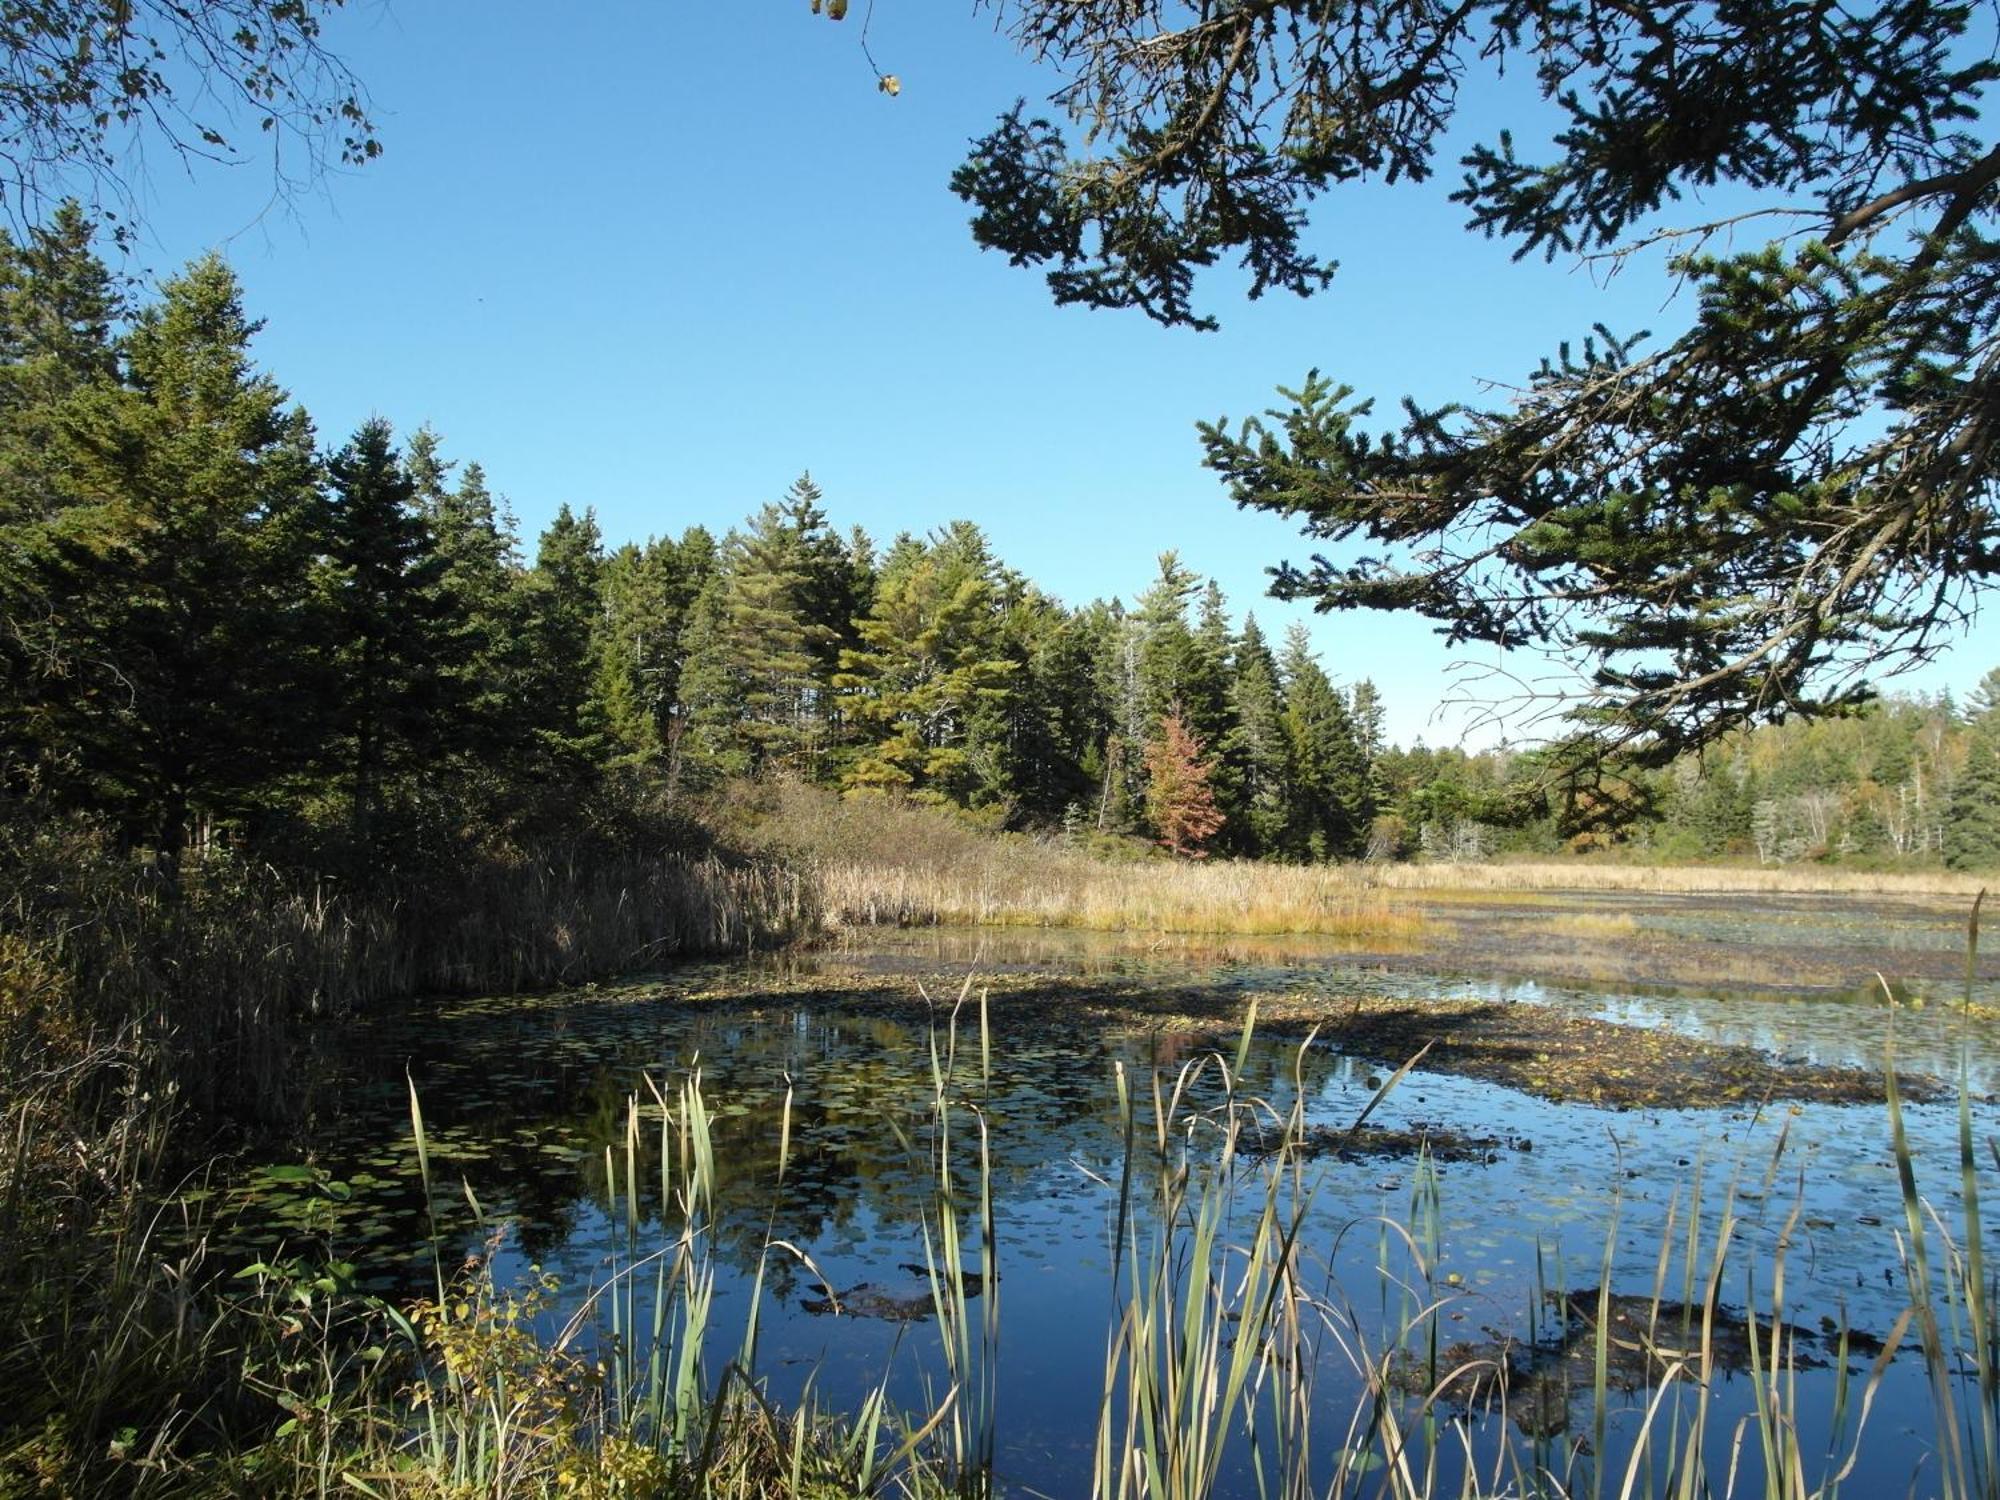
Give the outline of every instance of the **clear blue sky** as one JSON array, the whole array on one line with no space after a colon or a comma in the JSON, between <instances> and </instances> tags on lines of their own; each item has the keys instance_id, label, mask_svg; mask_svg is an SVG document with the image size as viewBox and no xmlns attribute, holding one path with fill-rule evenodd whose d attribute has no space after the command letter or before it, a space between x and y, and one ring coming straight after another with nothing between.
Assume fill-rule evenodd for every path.
<instances>
[{"instance_id":1,"label":"clear blue sky","mask_svg":"<svg viewBox=\"0 0 2000 1500\"><path fill-rule=\"evenodd\" d=\"M1322 616L1263 597L1265 566L1310 550L1282 521L1235 511L1198 460L1195 419L1254 414L1314 365L1381 401L1481 399L1480 380L1515 381L1562 336L1676 324L1665 281L1641 267L1605 285L1584 268L1509 260L1505 248L1467 235L1446 196L1456 171L1417 188L1347 192L1322 204L1313 233L1343 269L1327 293L1246 302L1222 273L1208 287L1220 334L1162 330L1138 315L1054 308L1038 276L975 249L946 180L966 148L1016 96L1043 97L1050 86L966 0L878 0L868 39L877 62L903 82L900 98L881 95L860 46L861 0L841 25L811 16L805 0L703 6L610 0L558 7L515 0L352 0L327 37L369 85L387 154L286 209L270 209L270 174L259 165L185 175L155 155L143 265L163 273L211 246L229 255L265 328L256 352L335 444L374 413L406 430L430 422L453 458L480 460L532 539L561 503L594 508L611 543L705 524L720 533L809 468L837 525L860 524L880 540L966 516L984 526L1004 560L1068 602L1138 594L1169 547L1277 634L1303 616L1337 680L1371 676L1384 690L1394 739L1455 740L1458 720L1431 718L1453 663L1424 622L1371 615ZM1989 625L1909 687L1968 689L2000 656L2000 633Z\"/></svg>"}]
</instances>

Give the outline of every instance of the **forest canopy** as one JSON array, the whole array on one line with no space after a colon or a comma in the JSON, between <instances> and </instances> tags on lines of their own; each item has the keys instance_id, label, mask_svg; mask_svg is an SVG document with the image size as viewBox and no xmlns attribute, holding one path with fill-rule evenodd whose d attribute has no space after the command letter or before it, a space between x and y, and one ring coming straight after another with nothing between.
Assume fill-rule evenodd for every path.
<instances>
[{"instance_id":1,"label":"forest canopy","mask_svg":"<svg viewBox=\"0 0 2000 1500\"><path fill-rule=\"evenodd\" d=\"M1300 620L1275 639L1171 551L1132 597L1068 605L1004 562L980 527L962 519L882 541L832 522L828 499L808 475L718 537L703 528L608 546L591 512L561 506L538 536L524 539L478 463L450 457L440 435L375 419L328 439L254 356L258 324L226 262L203 256L147 296L127 293L95 253L89 217L69 206L23 240L0 241L0 799L81 817L174 871L189 859L250 858L369 885L556 846L605 853L688 840L694 812L728 802L744 778L806 783L855 798L891 796L1128 859L1150 848L1180 857L1467 859L1632 841L1664 855L1988 866L2000 860L2000 672L1966 703L1891 698L1851 716L1735 734L1657 770L1552 791L1548 753L1392 745L1366 641L1347 641L1323 662Z\"/></svg>"},{"instance_id":2,"label":"forest canopy","mask_svg":"<svg viewBox=\"0 0 2000 1500\"><path fill-rule=\"evenodd\" d=\"M1198 271L1237 260L1252 294L1320 292L1336 270L1309 230L1314 205L1351 182L1422 183L1440 170L1464 106L1513 98L1518 120L1460 151L1454 191L1470 231L1506 241L1518 256L1617 257L1664 246L1690 312L1688 328L1665 340L1602 328L1551 329L1547 354L1493 405L1417 406L1384 424L1347 384L1314 371L1263 415L1201 426L1206 458L1238 503L1295 519L1311 541L1365 546L1279 569L1275 591L1331 609L1415 610L1453 642L1541 648L1586 667L1569 715L1584 750L1616 748L1661 765L1746 723L1842 709L1866 697L1871 677L1927 661L1952 640L1994 573L1995 252L1990 238L2000 157L1979 112L1996 67L1990 14L1952 3L1690 3L1656 7L1520 0L1180 3L1016 0L998 7L1016 43L1063 74L1048 115L1015 105L954 175L978 243L1045 272L1057 302L1139 310L1169 326L1214 327L1196 296Z\"/></svg>"}]
</instances>

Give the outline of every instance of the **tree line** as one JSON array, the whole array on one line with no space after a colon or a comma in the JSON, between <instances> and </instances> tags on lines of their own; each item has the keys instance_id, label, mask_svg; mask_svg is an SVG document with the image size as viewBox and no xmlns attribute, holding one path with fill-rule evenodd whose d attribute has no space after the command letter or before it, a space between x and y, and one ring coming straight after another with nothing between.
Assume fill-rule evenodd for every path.
<instances>
[{"instance_id":1,"label":"tree line","mask_svg":"<svg viewBox=\"0 0 2000 1500\"><path fill-rule=\"evenodd\" d=\"M962 809L992 826L1059 831L1076 841L1146 838L1181 856L1458 858L1636 842L1669 857L2000 860L2000 785L1990 692L1968 705L1895 698L1844 717L1745 731L1661 768L1616 768L1589 787L1551 774L1552 753L1401 748L1385 743L1381 697L1367 677L1336 684L1296 623L1277 644L1169 551L1139 597L1069 607L1005 564L971 521L878 543L835 525L808 475L719 539L705 528L608 548L592 514L562 507L528 552L478 464L447 461L438 435L373 419L333 447L249 353L256 325L227 264L209 256L138 298L95 255L88 218L68 207L20 240L0 239L0 655L0 766L9 795L94 814L174 872L189 852L226 848L359 874L587 832L621 838L662 824L733 778L783 774L857 795L894 794Z\"/></svg>"},{"instance_id":2,"label":"tree line","mask_svg":"<svg viewBox=\"0 0 2000 1500\"><path fill-rule=\"evenodd\" d=\"M1657 860L1737 860L1772 865L1825 861L1884 867L1933 865L1968 868L2000 867L2000 671L1995 671L1960 705L1948 694L1890 694L1837 717L1796 719L1726 736L1699 755L1686 755L1659 769L1628 768L1622 790L1626 814L1615 826L1574 831L1534 805L1541 757L1503 747L1475 753L1449 748L1392 749L1377 761L1376 797L1385 810L1376 845L1441 859L1588 851L1618 846Z\"/></svg>"},{"instance_id":3,"label":"tree line","mask_svg":"<svg viewBox=\"0 0 2000 1500\"><path fill-rule=\"evenodd\" d=\"M607 548L592 515L562 507L528 553L478 463L452 464L426 428L401 437L376 418L333 446L250 353L256 330L229 266L208 256L138 297L94 253L89 218L68 206L22 238L0 240L0 609L4 614L0 749L7 791L98 815L174 870L189 852L226 844L364 868L684 805L730 778L784 773L858 794L892 792L975 811L996 825L1170 835L1179 851L1323 858L1362 852L1370 825L1369 762L1380 749L1380 700L1366 683L1337 689L1298 629L1278 648L1170 553L1138 601L1067 608L1002 563L976 525L961 521L886 544L833 528L809 477L719 539L698 525L676 537Z\"/></svg>"}]
</instances>

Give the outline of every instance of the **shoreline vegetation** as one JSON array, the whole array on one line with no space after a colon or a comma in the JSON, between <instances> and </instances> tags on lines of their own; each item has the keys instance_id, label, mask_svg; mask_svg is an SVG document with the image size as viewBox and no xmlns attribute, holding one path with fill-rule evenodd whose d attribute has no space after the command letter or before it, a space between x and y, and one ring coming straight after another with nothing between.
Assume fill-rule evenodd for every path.
<instances>
[{"instance_id":1,"label":"shoreline vegetation","mask_svg":"<svg viewBox=\"0 0 2000 1500\"><path fill-rule=\"evenodd\" d=\"M1476 862L1289 864L1249 860L1169 861L1134 843L1102 840L1090 843L983 830L944 809L876 797L844 798L795 782L777 782L722 803L718 816L728 838L813 873L828 921L838 926L980 925L1243 936L1309 934L1395 951L1420 941L1430 928L1418 904L1565 892L1625 892L1651 894L1857 895L1963 906L1984 886L1978 875L1946 870L1868 872L1845 867L1645 864L1599 856Z\"/></svg>"},{"instance_id":2,"label":"shoreline vegetation","mask_svg":"<svg viewBox=\"0 0 2000 1500\"><path fill-rule=\"evenodd\" d=\"M199 1193L244 1142L279 1139L302 1124L289 1064L316 1024L430 991L503 993L607 979L683 955L777 948L866 915L885 922L992 921L1167 932L1305 932L1388 949L1425 940L1421 900L1556 890L1551 870L1639 882L1626 889L1696 890L1681 871L1624 866L1287 866L1169 861L1114 842L1086 848L989 832L939 810L779 783L716 805L711 827L674 854L583 846L460 865L426 883L347 892L224 860L190 862L168 882L80 822L11 818L0 914L0 1036L11 1149L0 1167L0 1386L15 1395L0 1432L0 1495L429 1495L566 1493L604 1495L982 1494L991 1439L973 1398L935 1424L872 1404L857 1413L773 1412L757 1398L751 1362L702 1357L668 1390L640 1379L613 1398L571 1348L535 1331L547 1289L444 1280L434 1305L388 1309L352 1289L353 1268L306 1244L251 1268L213 1263L200 1235ZM1450 1403L1412 1399L1394 1349L1362 1368L1374 1406L1355 1438L1391 1469L1379 1492L1413 1498L1431 1493L1410 1463L1411 1412L1442 1413ZM1140 1365L1167 1352L1127 1349L1107 1382L1104 1493L1165 1495L1137 1479L1127 1399L1151 1400L1149 1380L1212 1377ZM937 1294L967 1379L990 1302L969 1311L947 1284ZM1702 872L1733 890L1800 890L1793 870ZM699 1266L685 1265L666 1289L690 1327L704 1319ZM1306 1153L1259 1141L1257 1169L1297 1173ZM1898 894L1950 899L1955 877L1898 882ZM1266 1323L1240 1358L1289 1362ZM1974 1305L1957 1247L1944 1265L1961 1310ZM684 1097L660 1118L695 1132L699 1097ZM494 1416L501 1391L533 1391L539 1406ZM1219 1445L1223 1427L1156 1438ZM1574 1472L1553 1476L1543 1493L1566 1493ZM1202 1459L1181 1494L1201 1494Z\"/></svg>"},{"instance_id":3,"label":"shoreline vegetation","mask_svg":"<svg viewBox=\"0 0 2000 1500\"><path fill-rule=\"evenodd\" d=\"M1783 1296L1789 1237L1761 1246L1728 1214L1710 1230L1693 1210L1707 1163L1676 1188L1653 1283L1632 1290L1535 1278L1523 1338L1468 1336L1488 1310L1439 1253L1444 1190L1422 1154L1408 1216L1361 1220L1350 1231L1381 1238L1381 1288L1327 1282L1301 1236L1313 1160L1366 1142L1364 1120L1405 1076L1390 1075L1345 1134L1240 1088L1256 1008L1238 1036L1147 1079L1112 1070L1125 1153L1105 1191L1116 1203L1109 1337L1089 1489L1104 1500L1202 1500L1254 1475L1252 1493L1407 1499L1699 1495L1831 1500L1884 1423L1875 1398L1895 1359L1916 1358L1931 1377L1934 1419L1913 1492L1949 1500L1987 1500L2000 1473L1994 1358L2000 1327L1985 1269L1970 1098L1960 1089L1961 1211L1950 1224L1920 1194L1894 1083L1885 1099L1906 1212L1894 1243L1911 1306L1886 1329L1798 1326ZM614 1266L551 1332L561 1284L537 1268L503 1280L504 1225L488 1223L484 1248L462 1258L453 1247L466 1209L430 1157L421 1099L410 1091L410 1145L429 1208L436 1295L398 1309L353 1289L350 1270L298 1249L242 1269L201 1324L138 1323L121 1372L183 1382L158 1429L123 1425L84 1469L62 1466L53 1423L0 1453L0 1492L58 1494L446 1497L577 1495L613 1500L740 1496L962 1500L993 1494L1003 1237L980 1122L994 1045L969 982L935 1040L933 1099L914 1146L935 1160L937 1189L924 1214L926 1307L911 1315L935 1334L945 1378L929 1409L893 1410L886 1372L853 1412L773 1409L758 1389L758 1311L773 1258L819 1273L797 1247L767 1238L740 1324L724 1323L716 1299L714 1110L698 1073L631 1094L606 1169L606 1212L622 1229ZM1807 1409L1824 1394L1798 1377L1831 1366L1838 1378L1831 1415ZM770 1121L782 1175L792 1124L789 1098ZM129 1416L129 1391L95 1390L105 1420ZM1750 1410L1728 1411L1711 1393L1748 1385ZM301 1191L337 1194L342 1185L296 1168ZM1348 1387L1352 1404L1328 1414L1316 1392ZM1620 1231L1615 1194L1604 1262Z\"/></svg>"}]
</instances>

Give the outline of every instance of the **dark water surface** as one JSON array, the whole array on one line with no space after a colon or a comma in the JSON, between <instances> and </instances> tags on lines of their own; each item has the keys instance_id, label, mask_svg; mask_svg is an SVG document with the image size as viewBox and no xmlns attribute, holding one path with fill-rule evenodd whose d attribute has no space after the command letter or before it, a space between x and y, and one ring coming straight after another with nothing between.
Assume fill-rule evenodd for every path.
<instances>
[{"instance_id":1,"label":"dark water surface","mask_svg":"<svg viewBox=\"0 0 2000 1500\"><path fill-rule=\"evenodd\" d=\"M341 1203L278 1180L252 1178L236 1195L245 1254L279 1234L328 1243L381 1291L420 1296L433 1281L407 1112L410 1080L421 1094L436 1172L448 1188L448 1262L496 1236L502 1277L542 1264L576 1300L621 1262L627 1231L606 1200L606 1152L622 1153L628 1100L648 1075L670 1089L698 1064L718 1151L718 1359L734 1350L748 1307L748 1280L768 1236L799 1246L820 1276L785 1255L767 1260L760 1365L775 1396L791 1400L806 1384L838 1407L891 1371L891 1396L915 1408L936 1391L938 1330L923 1308L924 1213L934 1200L932 1029L918 1011L893 1015L843 1002L859 990L954 997L963 974L1211 985L1230 992L1487 998L1753 1046L1787 1061L1877 1067L1892 1024L1901 1065L1956 1079L1962 1026L1941 980L1902 989L1893 1008L1877 988L1553 980L1467 955L1371 957L1315 951L1311 942L1220 945L1069 934L936 931L874 934L808 958L693 966L614 992L457 1002L358 1028L325 1060L316 1095L315 1169L352 1191ZM1702 1275L1725 1213L1736 1223L1722 1300L1768 1314L1772 1267L1784 1236L1785 1318L1808 1331L1839 1325L1884 1335L1907 1304L1896 1235L1904 1215L1882 1106L1800 1105L1624 1111L1540 1100L1482 1081L1417 1070L1387 1096L1370 1121L1396 1130L1458 1132L1492 1142L1463 1160L1329 1156L1313 1162L1305 1255L1329 1300L1377 1334L1407 1299L1383 1274L1449 1299L1442 1335L1473 1353L1548 1328L1559 1292L1609 1284L1617 1296L1646 1296L1660 1277L1662 1236L1673 1226L1668 1300L1681 1292L1691 1200L1698 1200ZM990 1079L964 1023L953 1089L988 1121L999 1246L998 1476L1011 1493L1085 1494L1114 1306L1110 1244L1122 1143L1111 1078L1175 1072L1214 1039L1133 1023L1012 1025L997 994ZM1650 936L1821 963L1830 945L1950 957L1954 918L1925 910L1731 903L1725 911L1679 899L1640 909ZM1309 1123L1344 1128L1364 1109L1387 1070L1319 1045L1266 1037L1253 1043L1241 1088L1285 1107L1299 1082ZM1850 1493L1904 1492L1934 1441L1923 1369L1909 1352L1892 1363ZM1907 1107L1920 1187L1947 1228L1960 1225L1956 1102ZM2000 1042L1984 1020L1973 1025L1970 1066L1979 1149L2000 1130ZM1318 1388L1330 1452L1359 1389L1350 1364L1328 1339ZM1824 1451L1834 1371L1800 1375L1806 1453ZM1591 1436L1587 1374L1569 1410L1537 1419L1555 1456ZM1750 1398L1747 1375L1722 1374L1713 1393L1725 1439ZM793 1097L791 1168L779 1182L777 1119L788 1087ZM1644 1396L1615 1397L1607 1444L1636 1427ZM642 1242L661 1238L657 1184L645 1202ZM1433 1252L1422 1280L1400 1230ZM831 1314L820 1275L851 1309ZM1983 1195L2000 1203L1989 1160ZM1562 1369L1547 1352L1519 1363Z\"/></svg>"}]
</instances>

